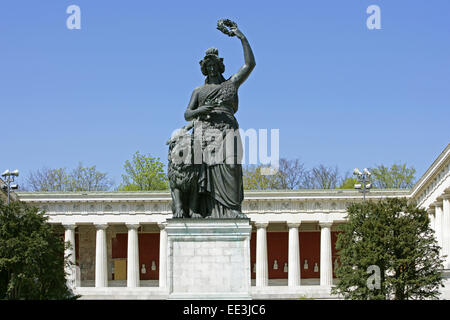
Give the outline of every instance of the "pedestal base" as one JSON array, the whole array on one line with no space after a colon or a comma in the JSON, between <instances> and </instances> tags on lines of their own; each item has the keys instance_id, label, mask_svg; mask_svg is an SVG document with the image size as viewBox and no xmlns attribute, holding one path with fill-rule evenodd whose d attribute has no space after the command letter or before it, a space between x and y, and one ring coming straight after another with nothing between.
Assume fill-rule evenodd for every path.
<instances>
[{"instance_id":1,"label":"pedestal base","mask_svg":"<svg viewBox=\"0 0 450 320\"><path fill-rule=\"evenodd\" d=\"M168 264L167 281L169 289L169 299L251 299L251 285L250 246L251 228L249 219L168 219L166 228L168 239Z\"/></svg>"}]
</instances>

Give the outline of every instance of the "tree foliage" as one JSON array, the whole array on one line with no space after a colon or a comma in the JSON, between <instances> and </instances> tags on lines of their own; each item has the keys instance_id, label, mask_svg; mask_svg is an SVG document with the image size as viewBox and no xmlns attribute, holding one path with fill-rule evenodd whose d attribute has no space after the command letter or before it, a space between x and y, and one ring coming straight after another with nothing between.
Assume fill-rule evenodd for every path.
<instances>
[{"instance_id":1,"label":"tree foliage","mask_svg":"<svg viewBox=\"0 0 450 320\"><path fill-rule=\"evenodd\" d=\"M125 174L122 174L123 183L119 186L119 190L126 191L153 190L164 190L168 189L168 183L167 176L164 170L164 165L160 160L160 158L155 158L150 155L146 155L140 154L138 150L133 156L132 161L126 160L124 166Z\"/></svg>"},{"instance_id":2,"label":"tree foliage","mask_svg":"<svg viewBox=\"0 0 450 320\"><path fill-rule=\"evenodd\" d=\"M243 186L245 190L266 190L279 189L279 185L278 185L276 180L273 175L268 175L264 174L264 170L265 166L259 165L260 166L252 165L247 165L243 170Z\"/></svg>"},{"instance_id":3,"label":"tree foliage","mask_svg":"<svg viewBox=\"0 0 450 320\"><path fill-rule=\"evenodd\" d=\"M66 283L65 274L65 267L69 267L70 261L64 255L64 251L68 246L60 237L56 235L52 227L42 213L39 213L37 208L18 201L14 201L7 205L0 203L0 299L31 299L35 300L46 299L68 299L75 298Z\"/></svg>"},{"instance_id":4,"label":"tree foliage","mask_svg":"<svg viewBox=\"0 0 450 320\"><path fill-rule=\"evenodd\" d=\"M84 167L80 162L77 167L70 172L65 168L52 169L46 168L32 172L28 175L27 180L28 189L31 191L58 191L62 192L79 191L102 191L109 190L113 184L112 180L108 178L107 173L104 173L97 171L96 166Z\"/></svg>"},{"instance_id":5,"label":"tree foliage","mask_svg":"<svg viewBox=\"0 0 450 320\"><path fill-rule=\"evenodd\" d=\"M338 188L339 189L354 189L355 184L358 184L359 182L356 178L350 177L348 177L344 179L343 180Z\"/></svg>"},{"instance_id":6,"label":"tree foliage","mask_svg":"<svg viewBox=\"0 0 450 320\"><path fill-rule=\"evenodd\" d=\"M374 168L368 169L372 174L372 182L374 187L383 189L392 188L402 189L405 188L412 188L414 184L415 179L415 175L416 169L413 167L407 167L406 164L394 164L389 168L383 165L379 165Z\"/></svg>"},{"instance_id":7,"label":"tree foliage","mask_svg":"<svg viewBox=\"0 0 450 320\"><path fill-rule=\"evenodd\" d=\"M339 255L340 265L334 270L339 282L333 289L333 293L342 295L345 299L394 299L398 300L417 299L434 299L438 297L439 289L442 285L441 270L443 261L439 255L439 248L434 236L434 231L430 228L428 215L425 210L417 208L412 204L408 204L406 199L391 198L377 202L355 203L348 206L348 218L346 223L341 226L341 230L336 245ZM366 272L370 266L376 266L380 269L378 286L372 286L375 274Z\"/></svg>"},{"instance_id":8,"label":"tree foliage","mask_svg":"<svg viewBox=\"0 0 450 320\"><path fill-rule=\"evenodd\" d=\"M415 177L414 175L416 171L413 167L407 167L406 164L394 164L389 168L383 165L379 165L373 168L368 169L372 174L370 179L373 187L383 189L387 189L392 188L396 189L411 188L413 187L415 181ZM348 175L343 178L341 183L338 189L353 189L355 184L361 183L354 177L349 177Z\"/></svg>"}]
</instances>

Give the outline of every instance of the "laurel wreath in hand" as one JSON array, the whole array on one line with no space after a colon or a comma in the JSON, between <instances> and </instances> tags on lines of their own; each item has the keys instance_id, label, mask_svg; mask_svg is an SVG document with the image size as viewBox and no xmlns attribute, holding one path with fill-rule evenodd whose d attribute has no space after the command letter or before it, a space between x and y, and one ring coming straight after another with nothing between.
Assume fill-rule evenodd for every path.
<instances>
[{"instance_id":1,"label":"laurel wreath in hand","mask_svg":"<svg viewBox=\"0 0 450 320\"><path fill-rule=\"evenodd\" d=\"M228 19L222 19L217 21L217 29L224 33L225 34L231 37L235 36L235 33L231 30L229 29L233 28L237 28L237 24L234 22Z\"/></svg>"}]
</instances>

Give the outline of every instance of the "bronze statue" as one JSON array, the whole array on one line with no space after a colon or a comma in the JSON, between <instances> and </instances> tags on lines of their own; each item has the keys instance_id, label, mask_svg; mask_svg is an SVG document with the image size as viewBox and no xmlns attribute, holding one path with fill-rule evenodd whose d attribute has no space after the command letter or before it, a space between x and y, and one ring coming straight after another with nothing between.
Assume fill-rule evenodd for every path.
<instances>
[{"instance_id":1,"label":"bronze statue","mask_svg":"<svg viewBox=\"0 0 450 320\"><path fill-rule=\"evenodd\" d=\"M236 36L242 41L245 64L233 75L228 80L223 77L225 67L217 49L213 48L208 49L204 58L200 61L201 71L206 77L204 85L196 88L193 92L185 114L185 119L190 122L179 134L172 137L167 144L171 145L169 153L169 176L173 205L174 218L184 217L189 218L246 218L241 209L243 198L243 189L241 156L242 144L238 129L238 123L234 115L238 109L238 88L248 77L256 65L252 50L247 39L234 22L227 20L219 20L217 28L231 37ZM177 157L184 156L184 162L175 164L173 160L174 150ZM234 143L230 146L226 141L230 132ZM178 146L190 144L191 150ZM193 134L187 132L193 126ZM186 184L181 186L177 181Z\"/></svg>"}]
</instances>

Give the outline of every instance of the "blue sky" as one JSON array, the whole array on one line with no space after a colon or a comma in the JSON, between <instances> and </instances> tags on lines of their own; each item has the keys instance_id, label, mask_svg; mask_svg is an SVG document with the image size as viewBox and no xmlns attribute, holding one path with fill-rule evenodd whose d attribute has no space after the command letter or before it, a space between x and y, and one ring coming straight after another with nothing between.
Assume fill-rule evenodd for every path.
<instances>
[{"instance_id":1,"label":"blue sky","mask_svg":"<svg viewBox=\"0 0 450 320\"><path fill-rule=\"evenodd\" d=\"M228 18L236 21L251 43L257 63L255 70L240 90L240 106L236 116L242 129L280 129L280 157L299 158L308 168L318 164L337 165L342 173L379 164L390 165L395 162L404 162L415 167L419 178L450 141L450 2L446 0L425 1L329 0L283 1L67 1L59 0L37 1L5 0L0 3L0 103L2 131L0 169L20 169L23 176L44 166L74 168L80 161L109 174L119 185L124 162L137 150L159 157L166 163L167 153L165 142L175 128L185 125L183 115L193 89L204 82L198 63L207 48L216 46L226 65L225 78L237 71L243 62L242 49L238 39L225 36L215 29L217 19ZM66 8L73 3L81 8L81 30L66 29ZM381 8L381 30L368 30L366 8L374 3Z\"/></svg>"}]
</instances>

